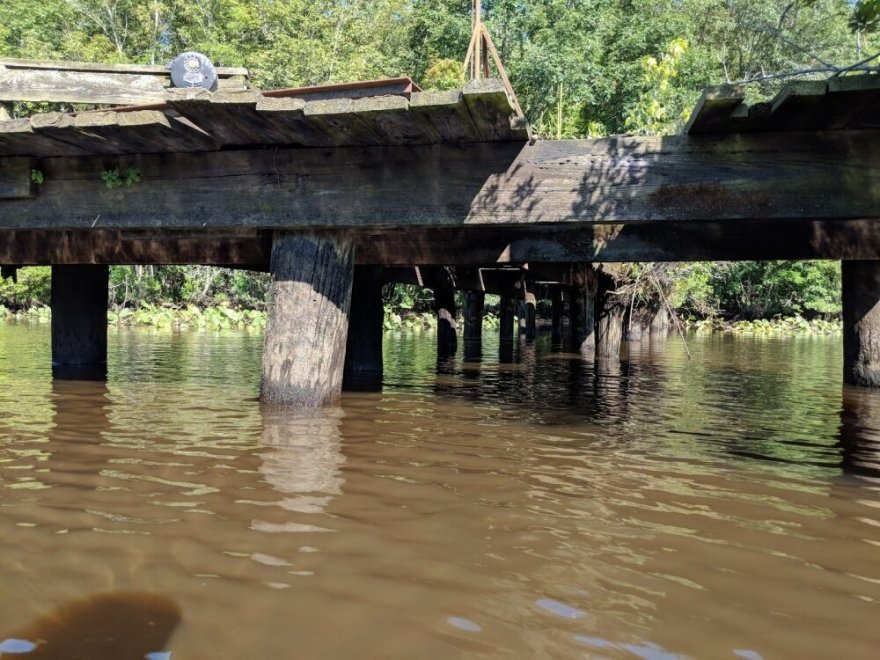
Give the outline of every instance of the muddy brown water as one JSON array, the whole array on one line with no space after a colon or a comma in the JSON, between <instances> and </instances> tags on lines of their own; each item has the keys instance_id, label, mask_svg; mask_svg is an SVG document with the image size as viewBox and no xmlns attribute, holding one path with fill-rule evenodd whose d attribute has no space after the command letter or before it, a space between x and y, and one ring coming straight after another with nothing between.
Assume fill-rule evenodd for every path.
<instances>
[{"instance_id":1,"label":"muddy brown water","mask_svg":"<svg viewBox=\"0 0 880 660\"><path fill-rule=\"evenodd\" d=\"M877 658L880 633L880 394L842 388L840 338L690 338L691 360L678 340L632 346L618 373L597 374L592 365L546 346L516 348L516 364L502 366L488 333L482 362L435 363L432 336L387 336L385 393L347 395L340 408L302 416L262 408L257 401L261 340L260 336L111 330L108 382L51 381L47 326L0 324L0 641L70 601L113 592L152 593L177 605L182 620L164 650L175 660L211 658Z\"/></svg>"}]
</instances>

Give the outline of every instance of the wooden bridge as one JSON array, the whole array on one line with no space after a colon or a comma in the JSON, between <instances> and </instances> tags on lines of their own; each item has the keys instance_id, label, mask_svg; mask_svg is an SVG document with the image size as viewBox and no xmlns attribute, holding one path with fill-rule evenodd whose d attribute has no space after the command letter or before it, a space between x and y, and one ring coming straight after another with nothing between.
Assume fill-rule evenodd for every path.
<instances>
[{"instance_id":1,"label":"wooden bridge","mask_svg":"<svg viewBox=\"0 0 880 660\"><path fill-rule=\"evenodd\" d=\"M524 266L529 280L555 282L566 290L577 349L615 360L620 342L613 311L603 308L602 279L591 264L650 260L843 259L846 380L863 385L880 385L880 224L880 76L850 76L790 84L769 104L746 105L741 89L707 89L693 113L684 136L622 137L570 141L532 140L500 81L481 80L451 92L424 92L407 79L264 92L248 88L243 70L219 70L220 89L168 89L167 73L157 69L56 65L0 60L0 101L119 102L128 90L137 89L150 104L72 113L48 113L0 122L0 265L53 264L53 361L56 366L104 363L106 347L107 264L209 264L272 271L273 286L263 363L262 397L266 400L318 406L338 397L344 373L381 383L381 284L384 277L419 278L436 290L442 352L454 346L454 288L503 293L502 337L512 337L511 296L534 304L535 285L522 286ZM479 326L479 296L471 304L470 336ZM561 287L553 291L557 311L562 309Z\"/></svg>"}]
</instances>

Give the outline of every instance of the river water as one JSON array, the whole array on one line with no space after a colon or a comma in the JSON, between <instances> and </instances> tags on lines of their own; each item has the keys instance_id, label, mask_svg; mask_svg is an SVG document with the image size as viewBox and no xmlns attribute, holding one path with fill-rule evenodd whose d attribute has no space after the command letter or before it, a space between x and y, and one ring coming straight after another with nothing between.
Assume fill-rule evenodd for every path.
<instances>
[{"instance_id":1,"label":"river water","mask_svg":"<svg viewBox=\"0 0 880 660\"><path fill-rule=\"evenodd\" d=\"M216 658L877 658L880 642L880 394L842 388L840 337L744 338L716 335L689 338L690 359L680 340L631 346L619 373L597 374L591 364L539 345L518 347L515 365L500 365L488 332L484 361L435 364L432 336L386 335L386 388L382 394L347 394L340 408L302 416L261 408L257 398L261 336L111 330L107 383L51 381L47 326L0 324L0 641L71 599L109 592L152 592L174 601L183 616L167 647L174 660Z\"/></svg>"}]
</instances>

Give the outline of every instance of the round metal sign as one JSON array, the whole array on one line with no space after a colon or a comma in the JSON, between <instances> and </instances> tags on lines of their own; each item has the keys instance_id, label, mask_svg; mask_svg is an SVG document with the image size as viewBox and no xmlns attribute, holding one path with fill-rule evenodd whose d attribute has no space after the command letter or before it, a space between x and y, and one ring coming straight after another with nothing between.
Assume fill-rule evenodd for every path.
<instances>
[{"instance_id":1,"label":"round metal sign","mask_svg":"<svg viewBox=\"0 0 880 660\"><path fill-rule=\"evenodd\" d=\"M186 52L173 59L170 68L171 79L174 87L183 88L201 87L213 91L217 86L217 74L211 61L203 54L196 52Z\"/></svg>"}]
</instances>

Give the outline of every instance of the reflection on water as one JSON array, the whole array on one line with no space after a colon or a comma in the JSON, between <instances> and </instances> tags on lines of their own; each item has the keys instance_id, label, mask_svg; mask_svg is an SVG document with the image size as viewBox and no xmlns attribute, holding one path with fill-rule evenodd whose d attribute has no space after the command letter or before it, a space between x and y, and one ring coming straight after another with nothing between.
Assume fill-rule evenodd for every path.
<instances>
[{"instance_id":1,"label":"reflection on water","mask_svg":"<svg viewBox=\"0 0 880 660\"><path fill-rule=\"evenodd\" d=\"M515 344L510 362L499 361L498 339L485 335L481 362L472 354L438 364L432 336L386 336L385 393L346 395L340 408L299 415L258 404L260 337L111 331L107 383L51 381L46 327L0 325L0 631L15 643L30 641L18 633L62 603L89 593L147 592L167 595L187 613L167 648L175 658L375 657L379 658L534 657L678 658L874 657L880 638L876 625L880 600L880 394L842 388L839 339L693 338L689 357L679 342L631 344L618 372L551 349L543 337L535 345Z\"/></svg>"}]
</instances>

